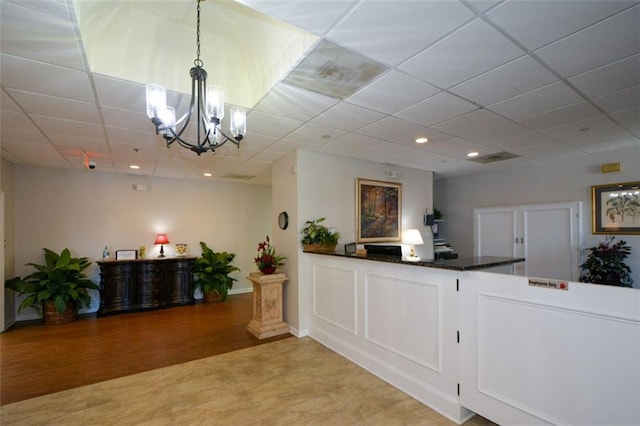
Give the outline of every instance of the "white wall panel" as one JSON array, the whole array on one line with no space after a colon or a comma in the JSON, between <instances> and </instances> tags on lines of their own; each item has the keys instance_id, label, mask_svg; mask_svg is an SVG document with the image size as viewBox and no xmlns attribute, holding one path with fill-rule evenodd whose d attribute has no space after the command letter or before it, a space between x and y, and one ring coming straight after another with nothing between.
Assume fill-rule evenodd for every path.
<instances>
[{"instance_id":1,"label":"white wall panel","mask_svg":"<svg viewBox=\"0 0 640 426\"><path fill-rule=\"evenodd\" d=\"M441 370L440 359L441 345L439 301L439 291L437 286L408 281L375 274L365 274L365 280L364 291L365 339L438 372Z\"/></svg>"},{"instance_id":2,"label":"white wall panel","mask_svg":"<svg viewBox=\"0 0 640 426\"><path fill-rule=\"evenodd\" d=\"M354 334L357 334L356 314L357 310L356 297L356 273L352 270L316 265L313 266L313 314L317 317Z\"/></svg>"}]
</instances>

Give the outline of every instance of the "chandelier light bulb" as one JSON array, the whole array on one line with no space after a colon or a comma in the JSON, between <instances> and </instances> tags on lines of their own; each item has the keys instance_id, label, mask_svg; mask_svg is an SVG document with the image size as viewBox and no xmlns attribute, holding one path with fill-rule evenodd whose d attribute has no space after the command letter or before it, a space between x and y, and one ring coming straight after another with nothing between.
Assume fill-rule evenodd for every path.
<instances>
[{"instance_id":1,"label":"chandelier light bulb","mask_svg":"<svg viewBox=\"0 0 640 426\"><path fill-rule=\"evenodd\" d=\"M146 87L147 114L150 119L159 118L162 111L166 109L166 91L164 87L160 85L154 84L147 84Z\"/></svg>"},{"instance_id":2,"label":"chandelier light bulb","mask_svg":"<svg viewBox=\"0 0 640 426\"><path fill-rule=\"evenodd\" d=\"M224 93L222 88L218 86L212 85L208 85L206 88L206 113L208 117L214 121L220 121L224 116Z\"/></svg>"},{"instance_id":3,"label":"chandelier light bulb","mask_svg":"<svg viewBox=\"0 0 640 426\"><path fill-rule=\"evenodd\" d=\"M230 131L234 137L243 137L246 133L246 111L244 108L236 107L235 106L230 108Z\"/></svg>"}]
</instances>

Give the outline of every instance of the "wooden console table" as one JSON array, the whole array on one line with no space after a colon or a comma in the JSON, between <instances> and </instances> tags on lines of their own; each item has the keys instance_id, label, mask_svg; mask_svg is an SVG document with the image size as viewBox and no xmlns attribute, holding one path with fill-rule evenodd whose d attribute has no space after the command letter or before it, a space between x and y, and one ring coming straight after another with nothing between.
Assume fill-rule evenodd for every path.
<instances>
[{"instance_id":1,"label":"wooden console table","mask_svg":"<svg viewBox=\"0 0 640 426\"><path fill-rule=\"evenodd\" d=\"M193 294L193 271L196 257L178 257L176 258L161 258L130 260L105 260L97 262L100 267L100 306L98 310L98 315L162 308L177 305L187 305L196 303Z\"/></svg>"},{"instance_id":2,"label":"wooden console table","mask_svg":"<svg viewBox=\"0 0 640 426\"><path fill-rule=\"evenodd\" d=\"M289 332L289 327L283 320L282 289L283 283L288 279L284 273L272 274L266 275L260 272L249 273L248 279L253 283L253 318L248 325L247 330L259 339L271 337Z\"/></svg>"}]
</instances>

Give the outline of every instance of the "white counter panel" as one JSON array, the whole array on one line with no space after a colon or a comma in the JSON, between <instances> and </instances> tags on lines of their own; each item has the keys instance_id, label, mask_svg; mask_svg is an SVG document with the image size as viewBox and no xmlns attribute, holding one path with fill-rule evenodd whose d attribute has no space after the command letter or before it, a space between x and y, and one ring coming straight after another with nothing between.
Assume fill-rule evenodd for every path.
<instances>
[{"instance_id":1,"label":"white counter panel","mask_svg":"<svg viewBox=\"0 0 640 426\"><path fill-rule=\"evenodd\" d=\"M528 279L468 271L461 280L460 304L461 404L501 424L572 424L627 425L640 424L640 412L638 394L640 378L640 291L633 289L568 282L566 291L528 286Z\"/></svg>"},{"instance_id":2,"label":"white counter panel","mask_svg":"<svg viewBox=\"0 0 640 426\"><path fill-rule=\"evenodd\" d=\"M439 286L426 284L421 282L402 280L382 275L370 274L365 274L364 289L364 307L365 323L364 336L366 340L433 370L439 373L442 369L440 361L441 343L440 295ZM398 332L401 330L412 330L412 332ZM386 315L379 315L382 311Z\"/></svg>"},{"instance_id":3,"label":"white counter panel","mask_svg":"<svg viewBox=\"0 0 640 426\"><path fill-rule=\"evenodd\" d=\"M312 310L309 333L313 338L454 421L460 424L474 414L460 406L458 393L457 306L456 280L459 272L454 271L339 257L308 254L312 267L312 297L309 303Z\"/></svg>"}]
</instances>

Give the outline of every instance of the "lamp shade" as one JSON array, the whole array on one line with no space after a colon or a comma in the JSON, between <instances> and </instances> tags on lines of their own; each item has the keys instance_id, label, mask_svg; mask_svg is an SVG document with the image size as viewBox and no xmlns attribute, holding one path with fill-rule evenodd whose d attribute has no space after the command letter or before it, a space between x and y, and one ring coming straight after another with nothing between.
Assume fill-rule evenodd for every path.
<instances>
[{"instance_id":1,"label":"lamp shade","mask_svg":"<svg viewBox=\"0 0 640 426\"><path fill-rule=\"evenodd\" d=\"M424 242L421 235L419 230L417 229L409 229L404 232L403 241L403 243L407 244L418 245L424 244Z\"/></svg>"},{"instance_id":2,"label":"lamp shade","mask_svg":"<svg viewBox=\"0 0 640 426\"><path fill-rule=\"evenodd\" d=\"M169 244L169 241L166 234L157 234L154 244Z\"/></svg>"}]
</instances>

